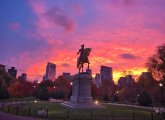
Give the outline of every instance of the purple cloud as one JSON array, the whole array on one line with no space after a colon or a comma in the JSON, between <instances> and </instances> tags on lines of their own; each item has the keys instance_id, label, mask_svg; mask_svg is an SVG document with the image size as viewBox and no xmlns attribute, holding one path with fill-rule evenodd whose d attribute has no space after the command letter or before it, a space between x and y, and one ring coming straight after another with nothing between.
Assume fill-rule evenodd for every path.
<instances>
[{"instance_id":1,"label":"purple cloud","mask_svg":"<svg viewBox=\"0 0 165 120\"><path fill-rule=\"evenodd\" d=\"M137 57L129 53L125 53L118 55L121 57L119 58L128 59L136 59Z\"/></svg>"},{"instance_id":2,"label":"purple cloud","mask_svg":"<svg viewBox=\"0 0 165 120\"><path fill-rule=\"evenodd\" d=\"M73 30L75 26L75 22L72 18L65 14L65 12L58 7L56 6L53 7L46 12L45 14L50 21L51 22L56 24L62 27L67 31L72 31Z\"/></svg>"},{"instance_id":3,"label":"purple cloud","mask_svg":"<svg viewBox=\"0 0 165 120\"><path fill-rule=\"evenodd\" d=\"M60 66L64 67L70 67L70 64L66 63L65 63Z\"/></svg>"},{"instance_id":4,"label":"purple cloud","mask_svg":"<svg viewBox=\"0 0 165 120\"><path fill-rule=\"evenodd\" d=\"M9 28L12 30L17 30L21 28L21 24L17 22L14 22L9 24Z\"/></svg>"}]
</instances>

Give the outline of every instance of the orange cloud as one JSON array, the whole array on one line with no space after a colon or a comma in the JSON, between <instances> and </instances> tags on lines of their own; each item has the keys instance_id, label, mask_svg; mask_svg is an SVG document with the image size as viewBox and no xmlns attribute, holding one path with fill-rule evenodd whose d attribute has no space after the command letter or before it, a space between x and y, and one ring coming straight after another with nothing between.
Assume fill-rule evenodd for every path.
<instances>
[{"instance_id":1,"label":"orange cloud","mask_svg":"<svg viewBox=\"0 0 165 120\"><path fill-rule=\"evenodd\" d=\"M45 49L40 49L33 52L27 52L26 56L25 54L20 55L20 63L25 63L29 64L25 67L30 79L36 79L41 78L45 73L45 68L48 61L57 64L57 75L59 75L63 72L69 72L75 75L78 71L76 67L77 51L82 43L84 43L86 48L87 47L93 48L89 59L91 63L90 66L94 74L100 72L100 66L103 65L109 66L113 68L113 78L116 82L120 76L123 70L129 70L133 72L133 75L140 75L141 72L146 71L144 64L146 61L148 56L152 55L154 53L156 46L161 44L164 42L163 38L165 38L164 29L164 24L163 20L164 16L159 13L160 6L152 6L156 9L151 15L150 10L154 9L148 6L144 7L141 7L138 1L131 2L130 0L124 0L117 2L113 0L109 5L109 0L105 2L99 1L94 2L90 7L85 9L85 6L80 6L81 4L75 7L74 9L79 9L78 13L81 12L83 8L83 17L72 14L67 12L68 8L63 8L57 5L49 5L44 1L33 1L31 0L30 3L32 9L37 18L34 23L36 30L34 34L30 33L30 35L35 36L40 36L35 38L48 43ZM156 16L158 12L159 16Z\"/></svg>"}]
</instances>

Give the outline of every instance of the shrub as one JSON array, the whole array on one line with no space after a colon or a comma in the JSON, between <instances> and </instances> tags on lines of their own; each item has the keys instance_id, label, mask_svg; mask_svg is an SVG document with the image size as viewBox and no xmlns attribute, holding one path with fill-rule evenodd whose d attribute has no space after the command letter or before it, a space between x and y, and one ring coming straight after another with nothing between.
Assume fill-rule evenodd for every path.
<instances>
[{"instance_id":1,"label":"shrub","mask_svg":"<svg viewBox=\"0 0 165 120\"><path fill-rule=\"evenodd\" d=\"M119 98L117 94L113 96L113 100L114 102L118 102L119 100Z\"/></svg>"},{"instance_id":2,"label":"shrub","mask_svg":"<svg viewBox=\"0 0 165 120\"><path fill-rule=\"evenodd\" d=\"M6 88L4 87L0 87L0 99L5 99L10 98L9 94Z\"/></svg>"},{"instance_id":3,"label":"shrub","mask_svg":"<svg viewBox=\"0 0 165 120\"><path fill-rule=\"evenodd\" d=\"M109 101L109 96L108 95L104 95L103 97L103 101Z\"/></svg>"},{"instance_id":4,"label":"shrub","mask_svg":"<svg viewBox=\"0 0 165 120\"><path fill-rule=\"evenodd\" d=\"M51 97L57 99L64 99L65 98L64 93L62 90L58 90L58 91L52 93Z\"/></svg>"},{"instance_id":5,"label":"shrub","mask_svg":"<svg viewBox=\"0 0 165 120\"><path fill-rule=\"evenodd\" d=\"M152 104L152 100L149 94L145 91L144 91L139 95L138 99L138 103L143 106L150 106L148 105Z\"/></svg>"},{"instance_id":6,"label":"shrub","mask_svg":"<svg viewBox=\"0 0 165 120\"><path fill-rule=\"evenodd\" d=\"M48 92L46 88L42 88L44 89L38 89L38 90L34 92L34 97L38 98L42 100L49 100L50 97Z\"/></svg>"}]
</instances>

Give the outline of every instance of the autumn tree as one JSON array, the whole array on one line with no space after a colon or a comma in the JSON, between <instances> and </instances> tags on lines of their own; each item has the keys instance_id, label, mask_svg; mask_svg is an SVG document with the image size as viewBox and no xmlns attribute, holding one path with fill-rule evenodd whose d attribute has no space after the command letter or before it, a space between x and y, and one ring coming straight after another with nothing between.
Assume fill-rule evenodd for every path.
<instances>
[{"instance_id":1,"label":"autumn tree","mask_svg":"<svg viewBox=\"0 0 165 120\"><path fill-rule=\"evenodd\" d=\"M11 97L24 97L31 96L33 92L33 88L32 83L31 83L27 81L22 82L17 79L8 87L8 90Z\"/></svg>"},{"instance_id":2,"label":"autumn tree","mask_svg":"<svg viewBox=\"0 0 165 120\"><path fill-rule=\"evenodd\" d=\"M162 45L157 47L156 53L148 58L148 60L146 64L146 65L148 69L152 74L155 79L161 81L162 85L163 86L165 86L165 44ZM162 94L165 93L165 87L163 87L161 89L159 85L158 87L158 83L155 90L158 90L161 95L159 96L163 96L160 98L163 99L162 102L165 98L165 96ZM156 99L158 94L158 92L155 96Z\"/></svg>"},{"instance_id":3,"label":"autumn tree","mask_svg":"<svg viewBox=\"0 0 165 120\"><path fill-rule=\"evenodd\" d=\"M160 80L165 79L165 44L162 45L157 47L156 54L155 54L148 58L148 60L146 64L147 67L150 72L152 72L153 75L155 79L156 79Z\"/></svg>"},{"instance_id":4,"label":"autumn tree","mask_svg":"<svg viewBox=\"0 0 165 120\"><path fill-rule=\"evenodd\" d=\"M21 85L19 81L15 81L13 84L12 83L8 89L10 96L15 97L23 97L24 95L23 87L22 83Z\"/></svg>"},{"instance_id":5,"label":"autumn tree","mask_svg":"<svg viewBox=\"0 0 165 120\"><path fill-rule=\"evenodd\" d=\"M71 91L71 81L62 76L59 76L55 81L54 83L55 89L54 93L52 95L53 98L64 99L62 98L68 99L70 95Z\"/></svg>"}]
</instances>

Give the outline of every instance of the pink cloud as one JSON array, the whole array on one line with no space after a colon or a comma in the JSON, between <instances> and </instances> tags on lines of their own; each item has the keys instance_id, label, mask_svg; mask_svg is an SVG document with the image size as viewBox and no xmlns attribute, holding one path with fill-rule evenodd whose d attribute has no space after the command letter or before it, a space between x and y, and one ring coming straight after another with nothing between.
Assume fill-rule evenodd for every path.
<instances>
[{"instance_id":1,"label":"pink cloud","mask_svg":"<svg viewBox=\"0 0 165 120\"><path fill-rule=\"evenodd\" d=\"M29 53L20 58L30 65L26 66L28 74L40 75L44 75L45 71L46 63L49 61L57 64L57 76L63 72L70 72L73 74L77 73L76 62L77 57L76 53L82 43L84 43L86 47L92 47L91 57L90 55L91 67L94 73L98 73L101 65L105 65L113 67L114 73L119 73L123 70L133 70L136 74L146 70L144 64L148 56L154 53L156 47L164 42L165 34L161 31L163 31L165 25L163 21L165 17L160 11L162 7L158 6L154 6L154 12L150 6L144 6L136 0L132 2L129 0L118 0L120 1L112 0L107 0L107 2L103 2L99 0L94 4L95 10L95 14L94 18L87 24L83 24L83 27L76 31L75 25L79 25L79 21L77 22L74 21L74 16L70 16L66 13L59 7L47 6L46 2L42 1L31 1L31 6L33 10L37 17L35 24L36 30L36 34L30 34L31 37L40 36L40 39L48 42L52 47L46 50L42 50L34 51L33 55ZM129 58L134 56L139 59L126 59L119 56L124 53L127 53L126 57ZM64 31L71 31L64 35ZM80 5L78 7L74 9L79 9ZM160 17L154 17L158 15ZM154 25L159 27L153 27ZM70 65L67 68L66 65ZM130 5L129 7L125 5ZM87 18L83 18L86 20Z\"/></svg>"},{"instance_id":2,"label":"pink cloud","mask_svg":"<svg viewBox=\"0 0 165 120\"><path fill-rule=\"evenodd\" d=\"M60 7L55 6L53 7L46 12L45 14L49 21L47 22L51 22L58 25L62 27L67 31L72 31L74 29L75 25L75 21L70 17L65 14L64 11L59 8Z\"/></svg>"},{"instance_id":3,"label":"pink cloud","mask_svg":"<svg viewBox=\"0 0 165 120\"><path fill-rule=\"evenodd\" d=\"M83 8L80 4L74 4L76 3L72 4L72 8L75 13L80 16L82 16L86 13L85 12Z\"/></svg>"},{"instance_id":4,"label":"pink cloud","mask_svg":"<svg viewBox=\"0 0 165 120\"><path fill-rule=\"evenodd\" d=\"M9 28L12 30L19 30L21 28L21 24L17 22L14 22L9 24Z\"/></svg>"}]
</instances>

